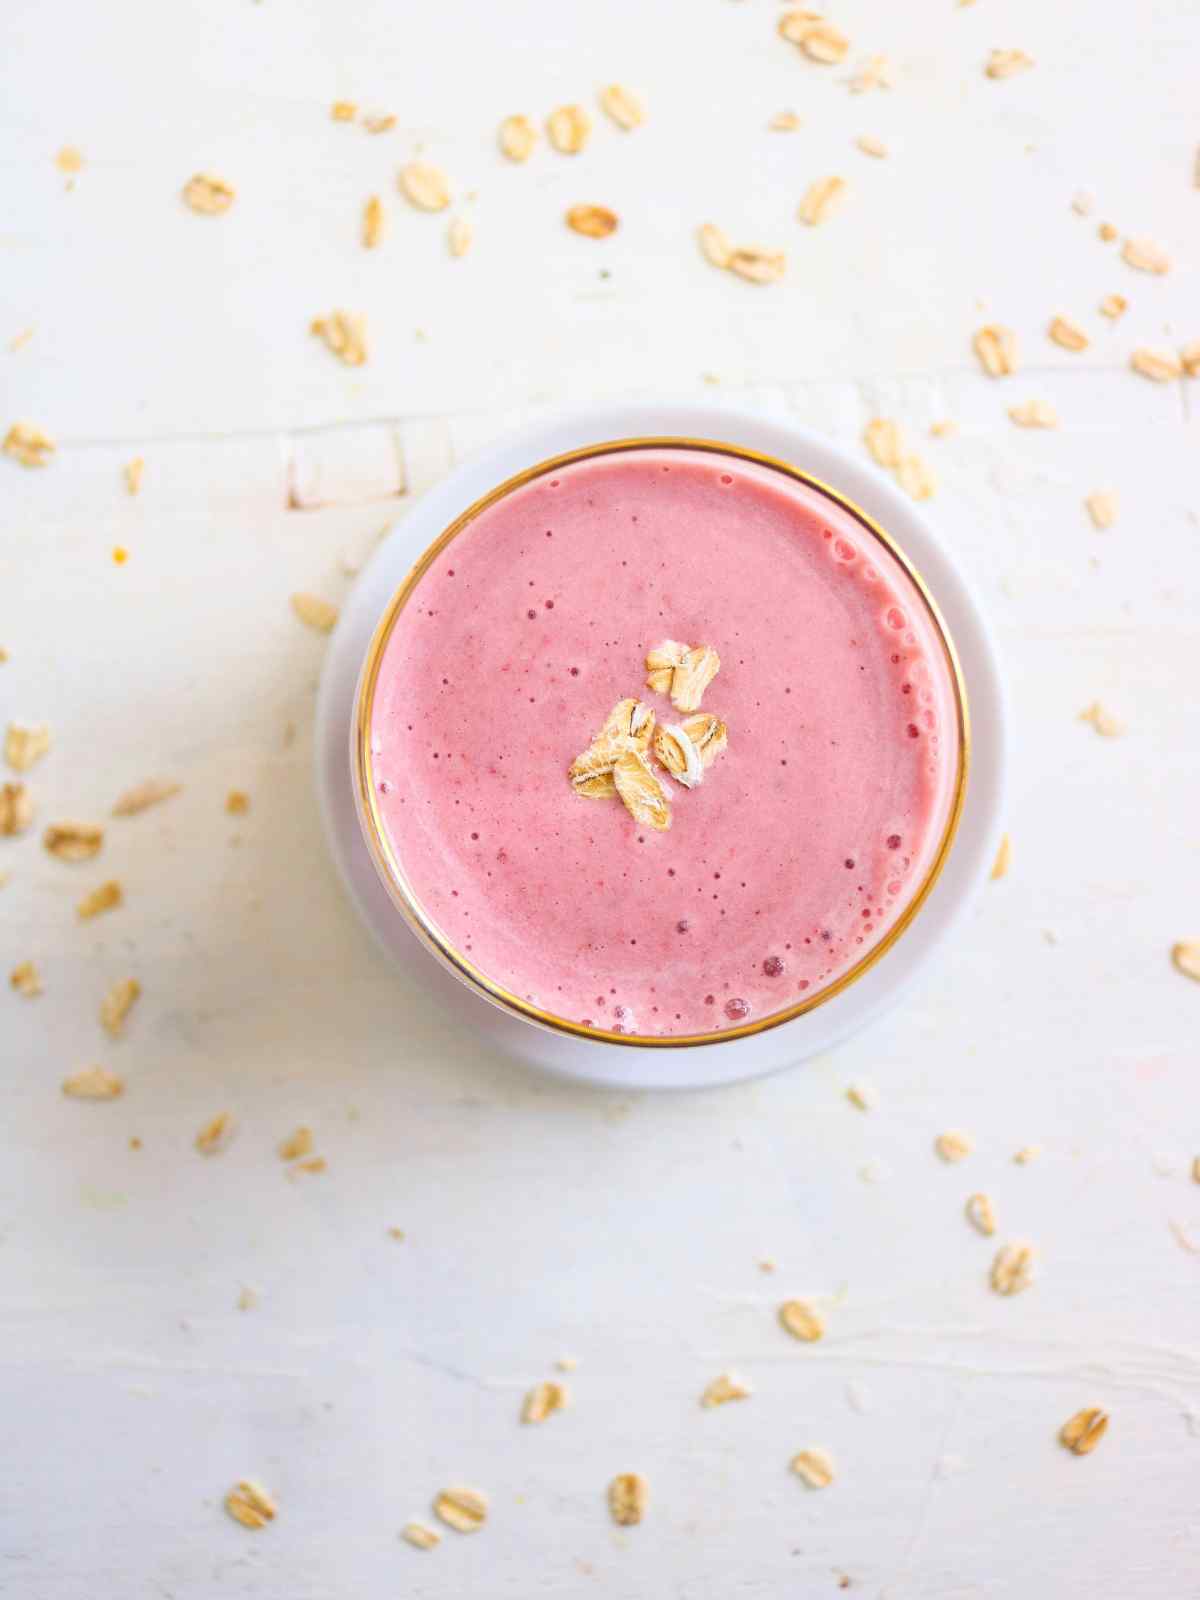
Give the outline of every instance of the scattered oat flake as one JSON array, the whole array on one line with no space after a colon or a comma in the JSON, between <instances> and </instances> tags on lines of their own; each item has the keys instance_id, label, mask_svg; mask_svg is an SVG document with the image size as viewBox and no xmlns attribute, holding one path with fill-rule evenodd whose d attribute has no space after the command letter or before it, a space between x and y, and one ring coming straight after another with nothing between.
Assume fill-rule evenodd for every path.
<instances>
[{"instance_id":1,"label":"scattered oat flake","mask_svg":"<svg viewBox=\"0 0 1200 1600\"><path fill-rule=\"evenodd\" d=\"M398 120L395 114L373 114L365 116L363 120L363 126L368 133L375 135L386 133L396 126Z\"/></svg>"},{"instance_id":2,"label":"scattered oat flake","mask_svg":"<svg viewBox=\"0 0 1200 1600\"><path fill-rule=\"evenodd\" d=\"M504 119L499 128L498 141L502 153L512 162L523 163L531 155L538 139L537 129L529 117L522 115L513 115Z\"/></svg>"},{"instance_id":3,"label":"scattered oat flake","mask_svg":"<svg viewBox=\"0 0 1200 1600\"><path fill-rule=\"evenodd\" d=\"M974 1148L974 1139L962 1130L948 1130L937 1137L935 1141L935 1150L942 1160L952 1164L961 1161L971 1154Z\"/></svg>"},{"instance_id":4,"label":"scattered oat flake","mask_svg":"<svg viewBox=\"0 0 1200 1600\"><path fill-rule=\"evenodd\" d=\"M617 84L611 84L602 89L599 94L599 103L607 115L622 129L629 131L642 124L645 119L644 108L637 98L627 89Z\"/></svg>"},{"instance_id":5,"label":"scattered oat flake","mask_svg":"<svg viewBox=\"0 0 1200 1600\"><path fill-rule=\"evenodd\" d=\"M225 1496L225 1507L230 1516L247 1528L260 1530L277 1515L277 1506L269 1493L259 1484L251 1480L240 1480Z\"/></svg>"},{"instance_id":6,"label":"scattered oat flake","mask_svg":"<svg viewBox=\"0 0 1200 1600\"><path fill-rule=\"evenodd\" d=\"M861 69L848 83L851 93L862 93L877 89L891 89L893 81L891 63L885 55L877 54L870 57Z\"/></svg>"},{"instance_id":7,"label":"scattered oat flake","mask_svg":"<svg viewBox=\"0 0 1200 1600\"><path fill-rule=\"evenodd\" d=\"M1192 1255L1200 1255L1200 1244L1194 1241L1182 1224L1174 1220L1170 1220L1168 1224L1170 1231L1181 1249Z\"/></svg>"},{"instance_id":8,"label":"scattered oat flake","mask_svg":"<svg viewBox=\"0 0 1200 1600\"><path fill-rule=\"evenodd\" d=\"M780 1324L792 1337L802 1342L816 1342L823 1337L825 1330L824 1321L816 1310L806 1302L793 1299L781 1303L777 1313Z\"/></svg>"},{"instance_id":9,"label":"scattered oat flake","mask_svg":"<svg viewBox=\"0 0 1200 1600\"><path fill-rule=\"evenodd\" d=\"M901 486L914 500L921 501L931 498L936 491L937 479L933 472L920 456L913 454L903 457L896 470L897 479Z\"/></svg>"},{"instance_id":10,"label":"scattered oat flake","mask_svg":"<svg viewBox=\"0 0 1200 1600\"><path fill-rule=\"evenodd\" d=\"M280 1143L278 1150L279 1157L286 1162L309 1154L313 1148L313 1135L311 1129L306 1126L300 1126Z\"/></svg>"},{"instance_id":11,"label":"scattered oat flake","mask_svg":"<svg viewBox=\"0 0 1200 1600\"><path fill-rule=\"evenodd\" d=\"M662 783L652 770L644 755L638 749L629 749L616 756L612 769L612 780L618 795L635 821L656 831L667 831L671 825L670 799Z\"/></svg>"},{"instance_id":12,"label":"scattered oat flake","mask_svg":"<svg viewBox=\"0 0 1200 1600\"><path fill-rule=\"evenodd\" d=\"M84 163L82 154L76 147L64 146L56 153L55 164L58 169L65 174L76 174L81 171Z\"/></svg>"},{"instance_id":13,"label":"scattered oat flake","mask_svg":"<svg viewBox=\"0 0 1200 1600\"><path fill-rule=\"evenodd\" d=\"M372 195L366 202L364 207L361 238L364 248L371 249L376 248L382 239L385 225L385 216L381 199L376 195Z\"/></svg>"},{"instance_id":14,"label":"scattered oat flake","mask_svg":"<svg viewBox=\"0 0 1200 1600\"><path fill-rule=\"evenodd\" d=\"M892 469L898 467L903 455L904 443L900 425L892 419L876 418L869 422L864 431L864 441L877 464Z\"/></svg>"},{"instance_id":15,"label":"scattered oat flake","mask_svg":"<svg viewBox=\"0 0 1200 1600\"><path fill-rule=\"evenodd\" d=\"M996 1230L996 1220L992 1201L985 1193L975 1193L970 1196L965 1205L965 1213L969 1221L978 1232L986 1237L993 1236Z\"/></svg>"},{"instance_id":16,"label":"scattered oat flake","mask_svg":"<svg viewBox=\"0 0 1200 1600\"><path fill-rule=\"evenodd\" d=\"M330 602L309 593L296 593L291 596L292 608L297 617L309 627L319 632L330 633L338 618L338 608Z\"/></svg>"},{"instance_id":17,"label":"scattered oat flake","mask_svg":"<svg viewBox=\"0 0 1200 1600\"><path fill-rule=\"evenodd\" d=\"M1048 330L1050 338L1061 347L1073 352L1080 352L1087 348L1090 341L1085 331L1077 324L1064 316L1055 316L1051 322Z\"/></svg>"},{"instance_id":18,"label":"scattered oat flake","mask_svg":"<svg viewBox=\"0 0 1200 1600\"><path fill-rule=\"evenodd\" d=\"M988 376L997 377L1010 375L1016 370L1017 360L1016 336L1011 329L998 325L987 325L976 333L973 340L973 347Z\"/></svg>"},{"instance_id":19,"label":"scattered oat flake","mask_svg":"<svg viewBox=\"0 0 1200 1600\"><path fill-rule=\"evenodd\" d=\"M121 794L112 808L112 815L119 817L133 816L171 798L181 791L181 785L177 783L148 779Z\"/></svg>"},{"instance_id":20,"label":"scattered oat flake","mask_svg":"<svg viewBox=\"0 0 1200 1600\"><path fill-rule=\"evenodd\" d=\"M120 906L123 902L123 893L120 883L115 880L109 880L83 896L77 905L77 914L80 920L88 920L107 911Z\"/></svg>"},{"instance_id":21,"label":"scattered oat flake","mask_svg":"<svg viewBox=\"0 0 1200 1600\"><path fill-rule=\"evenodd\" d=\"M42 994L43 988L39 972L33 961L26 960L15 967L10 974L10 985L18 993L27 998L33 998Z\"/></svg>"},{"instance_id":22,"label":"scattered oat flake","mask_svg":"<svg viewBox=\"0 0 1200 1600\"><path fill-rule=\"evenodd\" d=\"M450 222L447 235L449 254L456 259L463 257L470 249L473 239L473 226L466 218L456 217Z\"/></svg>"},{"instance_id":23,"label":"scattered oat flake","mask_svg":"<svg viewBox=\"0 0 1200 1600\"><path fill-rule=\"evenodd\" d=\"M788 110L775 113L768 122L769 131L784 132L790 132L797 131L802 125L802 119L793 111Z\"/></svg>"},{"instance_id":24,"label":"scattered oat flake","mask_svg":"<svg viewBox=\"0 0 1200 1600\"><path fill-rule=\"evenodd\" d=\"M1181 363L1186 376L1193 378L1200 377L1200 340L1195 340L1184 347L1180 354Z\"/></svg>"},{"instance_id":25,"label":"scattered oat flake","mask_svg":"<svg viewBox=\"0 0 1200 1600\"><path fill-rule=\"evenodd\" d=\"M250 797L246 792L238 790L230 790L226 797L225 809L228 814L235 815L243 815L249 812L251 802Z\"/></svg>"},{"instance_id":26,"label":"scattered oat flake","mask_svg":"<svg viewBox=\"0 0 1200 1600\"><path fill-rule=\"evenodd\" d=\"M716 224L706 223L699 228L698 237L703 254L716 267L724 269L730 266L734 252L734 248L725 233Z\"/></svg>"},{"instance_id":27,"label":"scattered oat flake","mask_svg":"<svg viewBox=\"0 0 1200 1600\"><path fill-rule=\"evenodd\" d=\"M993 79L1004 79L1032 68L1035 64L1033 58L1021 49L995 49L990 53L985 69L986 75Z\"/></svg>"},{"instance_id":28,"label":"scattered oat flake","mask_svg":"<svg viewBox=\"0 0 1200 1600\"><path fill-rule=\"evenodd\" d=\"M79 1070L62 1081L62 1091L67 1097L96 1100L111 1100L119 1097L124 1092L124 1082L118 1075L101 1066L93 1066Z\"/></svg>"},{"instance_id":29,"label":"scattered oat flake","mask_svg":"<svg viewBox=\"0 0 1200 1600\"><path fill-rule=\"evenodd\" d=\"M22 422L18 422L11 425L3 441L2 450L27 468L43 467L48 464L56 449L54 440L34 425Z\"/></svg>"},{"instance_id":30,"label":"scattered oat flake","mask_svg":"<svg viewBox=\"0 0 1200 1600\"><path fill-rule=\"evenodd\" d=\"M993 1262L990 1275L991 1288L997 1293L1006 1296L1012 1296L1029 1287L1032 1281L1035 1253L1032 1246L1022 1243L1010 1243L1000 1248Z\"/></svg>"},{"instance_id":31,"label":"scattered oat flake","mask_svg":"<svg viewBox=\"0 0 1200 1600\"><path fill-rule=\"evenodd\" d=\"M293 1163L287 1170L288 1178L294 1178L298 1175L318 1175L327 1171L328 1164L326 1158L319 1156L313 1156Z\"/></svg>"},{"instance_id":32,"label":"scattered oat flake","mask_svg":"<svg viewBox=\"0 0 1200 1600\"><path fill-rule=\"evenodd\" d=\"M1059 419L1053 406L1048 402L1034 398L1009 408L1009 418L1019 426L1030 428L1052 429L1058 427Z\"/></svg>"},{"instance_id":33,"label":"scattered oat flake","mask_svg":"<svg viewBox=\"0 0 1200 1600\"><path fill-rule=\"evenodd\" d=\"M713 1408L750 1397L753 1391L744 1380L732 1374L724 1373L713 1379L705 1388L700 1399L701 1406L705 1408Z\"/></svg>"},{"instance_id":34,"label":"scattered oat flake","mask_svg":"<svg viewBox=\"0 0 1200 1600\"><path fill-rule=\"evenodd\" d=\"M586 237L598 239L607 237L617 230L619 222L615 213L606 207L595 205L575 205L566 212L565 219L569 228Z\"/></svg>"},{"instance_id":35,"label":"scattered oat flake","mask_svg":"<svg viewBox=\"0 0 1200 1600\"><path fill-rule=\"evenodd\" d=\"M802 1451L792 1458L791 1469L810 1489L824 1489L834 1482L834 1465L828 1453L818 1448L810 1448Z\"/></svg>"},{"instance_id":36,"label":"scattered oat flake","mask_svg":"<svg viewBox=\"0 0 1200 1600\"><path fill-rule=\"evenodd\" d=\"M1100 239L1104 242L1113 242L1118 236L1118 229L1112 224L1107 222L1103 222L1099 224L1097 232Z\"/></svg>"},{"instance_id":37,"label":"scattered oat flake","mask_svg":"<svg viewBox=\"0 0 1200 1600\"><path fill-rule=\"evenodd\" d=\"M991 880L995 881L1002 878L1007 874L1011 861L1012 850L1010 837L1007 833L1002 836L990 875Z\"/></svg>"},{"instance_id":38,"label":"scattered oat flake","mask_svg":"<svg viewBox=\"0 0 1200 1600\"><path fill-rule=\"evenodd\" d=\"M548 138L554 149L565 154L575 154L581 152L590 137L592 123L585 109L575 103L555 109L547 119L546 125Z\"/></svg>"},{"instance_id":39,"label":"scattered oat flake","mask_svg":"<svg viewBox=\"0 0 1200 1600\"><path fill-rule=\"evenodd\" d=\"M1042 1148L1036 1144L1019 1148L1013 1155L1014 1164L1023 1166L1028 1165L1039 1158L1042 1153Z\"/></svg>"},{"instance_id":40,"label":"scattered oat flake","mask_svg":"<svg viewBox=\"0 0 1200 1600\"><path fill-rule=\"evenodd\" d=\"M760 284L773 283L782 280L786 270L786 258L783 252L766 250L758 247L739 247L732 251L727 265L731 271L747 281Z\"/></svg>"},{"instance_id":41,"label":"scattered oat flake","mask_svg":"<svg viewBox=\"0 0 1200 1600\"><path fill-rule=\"evenodd\" d=\"M809 58L821 64L838 64L844 60L850 49L849 40L831 25L823 21L818 21L804 31L798 42L801 49Z\"/></svg>"},{"instance_id":42,"label":"scattered oat flake","mask_svg":"<svg viewBox=\"0 0 1200 1600\"><path fill-rule=\"evenodd\" d=\"M32 822L34 808L24 783L4 783L0 788L0 835L12 836L26 831Z\"/></svg>"},{"instance_id":43,"label":"scattered oat flake","mask_svg":"<svg viewBox=\"0 0 1200 1600\"><path fill-rule=\"evenodd\" d=\"M1200 940L1186 940L1175 943L1171 951L1171 959L1178 972L1200 983Z\"/></svg>"},{"instance_id":44,"label":"scattered oat flake","mask_svg":"<svg viewBox=\"0 0 1200 1600\"><path fill-rule=\"evenodd\" d=\"M808 189L801 203L798 214L800 220L810 226L816 226L827 220L847 190L847 181L840 177L831 176L815 181Z\"/></svg>"},{"instance_id":45,"label":"scattered oat flake","mask_svg":"<svg viewBox=\"0 0 1200 1600\"><path fill-rule=\"evenodd\" d=\"M136 978L125 978L114 983L102 1001L100 1009L100 1022L111 1038L122 1036L126 1019L141 993L141 985Z\"/></svg>"},{"instance_id":46,"label":"scattered oat flake","mask_svg":"<svg viewBox=\"0 0 1200 1600\"><path fill-rule=\"evenodd\" d=\"M1096 732L1104 738L1113 738L1121 736L1125 730L1123 724L1096 700L1079 715L1079 720L1090 723Z\"/></svg>"},{"instance_id":47,"label":"scattered oat flake","mask_svg":"<svg viewBox=\"0 0 1200 1600\"><path fill-rule=\"evenodd\" d=\"M1100 1408L1087 1408L1073 1415L1060 1429L1059 1438L1064 1447L1079 1457L1090 1454L1103 1438L1109 1423L1109 1415Z\"/></svg>"},{"instance_id":48,"label":"scattered oat flake","mask_svg":"<svg viewBox=\"0 0 1200 1600\"><path fill-rule=\"evenodd\" d=\"M570 1372L576 1370L579 1364L577 1358L569 1356L562 1356L556 1360L555 1365L557 1369L563 1372Z\"/></svg>"},{"instance_id":49,"label":"scattered oat flake","mask_svg":"<svg viewBox=\"0 0 1200 1600\"><path fill-rule=\"evenodd\" d=\"M1094 208L1094 197L1089 191L1080 191L1072 198L1071 207L1076 214L1085 217L1090 215Z\"/></svg>"},{"instance_id":50,"label":"scattered oat flake","mask_svg":"<svg viewBox=\"0 0 1200 1600\"><path fill-rule=\"evenodd\" d=\"M7 729L4 746L4 757L10 767L19 772L28 772L49 749L51 743L49 727L45 724L27 725L11 723Z\"/></svg>"},{"instance_id":51,"label":"scattered oat flake","mask_svg":"<svg viewBox=\"0 0 1200 1600\"><path fill-rule=\"evenodd\" d=\"M186 205L196 213L204 215L221 215L229 210L235 198L235 191L230 184L212 174L195 174L182 189L182 197Z\"/></svg>"},{"instance_id":52,"label":"scattered oat flake","mask_svg":"<svg viewBox=\"0 0 1200 1600\"><path fill-rule=\"evenodd\" d=\"M73 863L81 862L95 857L103 845L103 828L99 825L75 822L48 825L43 834L43 844L46 850L60 860Z\"/></svg>"},{"instance_id":53,"label":"scattered oat flake","mask_svg":"<svg viewBox=\"0 0 1200 1600\"><path fill-rule=\"evenodd\" d=\"M333 103L331 109L331 119L337 122L351 122L355 120L358 112L357 104L352 102L339 100Z\"/></svg>"},{"instance_id":54,"label":"scattered oat flake","mask_svg":"<svg viewBox=\"0 0 1200 1600\"><path fill-rule=\"evenodd\" d=\"M134 458L123 467L123 475L127 493L131 496L136 496L140 491L142 484L145 463L144 458L139 456Z\"/></svg>"},{"instance_id":55,"label":"scattered oat flake","mask_svg":"<svg viewBox=\"0 0 1200 1600\"><path fill-rule=\"evenodd\" d=\"M334 309L327 317L314 318L310 325L310 333L322 339L332 353L349 366L361 366L367 361L366 323L364 315Z\"/></svg>"},{"instance_id":56,"label":"scattered oat flake","mask_svg":"<svg viewBox=\"0 0 1200 1600\"><path fill-rule=\"evenodd\" d=\"M210 1155L217 1153L226 1147L232 1135L233 1127L233 1118L229 1112L221 1111L200 1129L195 1138L195 1147L201 1154Z\"/></svg>"},{"instance_id":57,"label":"scattered oat flake","mask_svg":"<svg viewBox=\"0 0 1200 1600\"><path fill-rule=\"evenodd\" d=\"M567 1393L564 1385L552 1380L539 1383L529 1390L524 1399L520 1419L523 1424L537 1424L542 1422L554 1413L565 1408L567 1401Z\"/></svg>"},{"instance_id":58,"label":"scattered oat flake","mask_svg":"<svg viewBox=\"0 0 1200 1600\"><path fill-rule=\"evenodd\" d=\"M648 1502L648 1485L644 1477L637 1473L621 1473L612 1479L608 1488L608 1500L611 1517L616 1525L627 1526L637 1525L643 1520Z\"/></svg>"},{"instance_id":59,"label":"scattered oat flake","mask_svg":"<svg viewBox=\"0 0 1200 1600\"><path fill-rule=\"evenodd\" d=\"M859 150L871 157L882 159L888 157L888 148L881 140L871 135L860 135L856 140L856 144Z\"/></svg>"},{"instance_id":60,"label":"scattered oat flake","mask_svg":"<svg viewBox=\"0 0 1200 1600\"><path fill-rule=\"evenodd\" d=\"M874 1109L877 1102L875 1092L870 1086L859 1084L853 1084L846 1089L846 1097L855 1108L865 1112Z\"/></svg>"},{"instance_id":61,"label":"scattered oat flake","mask_svg":"<svg viewBox=\"0 0 1200 1600\"><path fill-rule=\"evenodd\" d=\"M448 179L441 169L429 163L414 161L406 164L398 173L398 183L401 191L414 207L429 212L441 212L449 207L451 199Z\"/></svg>"},{"instance_id":62,"label":"scattered oat flake","mask_svg":"<svg viewBox=\"0 0 1200 1600\"><path fill-rule=\"evenodd\" d=\"M1130 365L1136 372L1155 382L1170 382L1182 376L1183 368L1180 362L1173 354L1156 351L1141 347L1133 352L1130 359Z\"/></svg>"},{"instance_id":63,"label":"scattered oat flake","mask_svg":"<svg viewBox=\"0 0 1200 1600\"><path fill-rule=\"evenodd\" d=\"M704 693L720 669L720 658L715 649L707 644L683 648L683 653L674 661L669 693L673 705L678 711L691 713L699 710ZM657 656L673 642L668 642L646 656L646 665L649 673L661 669L664 664Z\"/></svg>"},{"instance_id":64,"label":"scattered oat flake","mask_svg":"<svg viewBox=\"0 0 1200 1600\"><path fill-rule=\"evenodd\" d=\"M442 1536L436 1531L421 1523L413 1521L406 1524L402 1530L402 1537L411 1545L420 1550L430 1550L440 1544Z\"/></svg>"},{"instance_id":65,"label":"scattered oat flake","mask_svg":"<svg viewBox=\"0 0 1200 1600\"><path fill-rule=\"evenodd\" d=\"M441 1490L433 1502L434 1513L445 1523L460 1533L470 1533L482 1527L487 1517L488 1507L487 1497L477 1490L463 1487L455 1487Z\"/></svg>"},{"instance_id":66,"label":"scattered oat flake","mask_svg":"<svg viewBox=\"0 0 1200 1600\"><path fill-rule=\"evenodd\" d=\"M1142 238L1127 238L1122 246L1121 255L1123 260L1135 269L1156 275L1165 275L1170 269L1171 263L1165 252L1153 241Z\"/></svg>"}]
</instances>

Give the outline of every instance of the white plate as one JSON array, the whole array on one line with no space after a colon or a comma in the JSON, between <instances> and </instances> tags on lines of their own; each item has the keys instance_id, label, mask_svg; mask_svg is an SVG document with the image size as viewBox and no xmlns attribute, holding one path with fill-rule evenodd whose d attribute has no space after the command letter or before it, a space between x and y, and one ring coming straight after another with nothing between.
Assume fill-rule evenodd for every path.
<instances>
[{"instance_id":1,"label":"white plate","mask_svg":"<svg viewBox=\"0 0 1200 1600\"><path fill-rule=\"evenodd\" d=\"M489 1047L549 1072L626 1089L710 1087L775 1071L829 1048L893 1003L950 933L991 866L999 839L1004 757L1004 703L994 645L968 584L923 512L875 469L809 430L724 406L662 404L597 409L529 426L463 464L424 496L397 522L355 585L330 643L317 707L316 776L324 826L335 862L361 917L397 967L415 1007L433 1002L448 1007L465 1051ZM608 440L649 436L678 436L736 444L785 460L836 486L883 526L907 553L937 599L960 656L972 724L972 763L964 810L951 854L926 903L896 945L849 988L808 1014L748 1038L670 1050L615 1045L558 1034L500 1010L444 970L419 942L393 906L363 841L354 803L348 749L357 678L374 629L391 596L417 558L456 516L500 481L557 453Z\"/></svg>"}]
</instances>

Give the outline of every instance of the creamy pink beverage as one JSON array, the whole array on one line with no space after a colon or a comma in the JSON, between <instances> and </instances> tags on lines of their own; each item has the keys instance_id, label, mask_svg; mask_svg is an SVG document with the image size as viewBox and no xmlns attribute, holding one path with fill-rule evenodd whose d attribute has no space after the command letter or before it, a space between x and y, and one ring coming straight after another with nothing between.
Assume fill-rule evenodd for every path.
<instances>
[{"instance_id":1,"label":"creamy pink beverage","mask_svg":"<svg viewBox=\"0 0 1200 1600\"><path fill-rule=\"evenodd\" d=\"M946 843L961 786L960 710L950 656L921 592L884 544L835 500L779 470L711 450L651 448L593 456L536 478L482 510L432 561L397 614L380 661L371 708L369 772L386 841L425 920L494 986L552 1016L623 1034L684 1036L741 1028L815 999L887 941L923 889ZM633 696L655 713L657 726L679 726L687 717L647 684L645 657L666 639L717 651L721 669L703 691L702 709L725 724L728 743L692 788L679 784L647 751L646 762L670 800L670 828L645 826L613 792L590 798L567 775L619 701Z\"/></svg>"}]
</instances>

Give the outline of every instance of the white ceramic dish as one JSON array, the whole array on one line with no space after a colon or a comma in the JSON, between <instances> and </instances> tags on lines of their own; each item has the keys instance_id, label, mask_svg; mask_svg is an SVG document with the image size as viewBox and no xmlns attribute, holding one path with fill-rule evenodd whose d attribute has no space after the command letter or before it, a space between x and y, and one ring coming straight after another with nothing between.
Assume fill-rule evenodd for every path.
<instances>
[{"instance_id":1,"label":"white ceramic dish","mask_svg":"<svg viewBox=\"0 0 1200 1600\"><path fill-rule=\"evenodd\" d=\"M320 689L316 734L317 782L323 820L333 857L359 913L387 954L399 965L414 1002L445 1005L466 1049L491 1048L549 1072L621 1088L693 1088L719 1085L778 1070L828 1048L893 1004L951 931L992 864L999 837L1004 759L1004 703L994 646L968 584L921 511L887 477L809 430L717 405L628 405L585 412L530 426L459 466L399 519L356 584L332 639ZM934 594L959 653L972 726L970 777L958 832L944 868L917 917L892 949L845 990L804 1016L747 1037L665 1051L580 1038L540 1027L489 1002L444 969L419 942L391 901L362 836L352 782L349 750L356 686L372 634L390 599L419 555L455 517L497 484L549 456L605 440L672 435L737 445L787 461L834 485L884 527L910 558Z\"/></svg>"}]
</instances>

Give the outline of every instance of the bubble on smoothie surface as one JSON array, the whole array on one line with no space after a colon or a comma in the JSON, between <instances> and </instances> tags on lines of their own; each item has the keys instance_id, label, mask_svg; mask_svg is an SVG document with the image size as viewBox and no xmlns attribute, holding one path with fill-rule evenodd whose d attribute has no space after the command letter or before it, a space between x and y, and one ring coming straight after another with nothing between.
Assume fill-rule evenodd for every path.
<instances>
[{"instance_id":1,"label":"bubble on smoothie surface","mask_svg":"<svg viewBox=\"0 0 1200 1600\"><path fill-rule=\"evenodd\" d=\"M747 1017L750 1011L749 1003L745 999L738 997L733 997L726 1002L724 1008L725 1015L732 1021L740 1021Z\"/></svg>"},{"instance_id":2,"label":"bubble on smoothie surface","mask_svg":"<svg viewBox=\"0 0 1200 1600\"><path fill-rule=\"evenodd\" d=\"M773 978L780 976L784 971L784 962L778 955L770 955L762 961L762 970L765 976Z\"/></svg>"}]
</instances>

